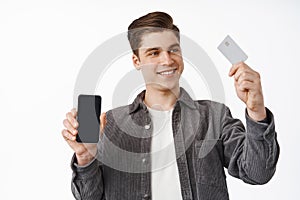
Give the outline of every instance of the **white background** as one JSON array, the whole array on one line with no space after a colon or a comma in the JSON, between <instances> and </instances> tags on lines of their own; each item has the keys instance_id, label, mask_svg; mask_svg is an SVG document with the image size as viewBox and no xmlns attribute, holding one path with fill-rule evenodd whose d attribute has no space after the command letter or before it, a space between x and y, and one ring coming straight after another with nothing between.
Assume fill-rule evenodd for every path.
<instances>
[{"instance_id":1,"label":"white background","mask_svg":"<svg viewBox=\"0 0 300 200\"><path fill-rule=\"evenodd\" d=\"M223 82L226 96L225 103L231 108L233 116L244 120L244 104L236 97L232 79L227 76L231 65L216 48L226 35L230 34L248 55L247 64L261 73L266 105L274 112L281 152L276 174L267 185L259 186L248 185L237 179L227 176L230 197L234 200L245 199L271 200L300 199L299 184L300 175L299 146L299 87L300 5L298 0L266 1L253 0L245 1L157 1L116 1L76 0L28 1L0 0L0 122L1 126L0 159L0 199L73 199L70 188L71 172L69 165L72 152L61 136L62 124L66 112L72 108L74 84L82 63L93 50L110 37L125 31L132 20L145 14L157 10L167 12L172 15L181 32L195 41L204 49L216 65ZM110 73L112 83L117 83L119 78ZM104 101L108 102L111 94L103 93ZM197 98L201 98L201 91L197 93ZM109 109L107 105L104 110Z\"/></svg>"}]
</instances>

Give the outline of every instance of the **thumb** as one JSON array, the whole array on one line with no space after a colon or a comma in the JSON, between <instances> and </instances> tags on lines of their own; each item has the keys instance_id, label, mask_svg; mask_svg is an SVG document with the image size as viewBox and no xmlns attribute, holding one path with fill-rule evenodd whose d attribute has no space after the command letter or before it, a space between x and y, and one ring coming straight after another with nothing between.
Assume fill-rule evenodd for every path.
<instances>
[{"instance_id":1,"label":"thumb","mask_svg":"<svg viewBox=\"0 0 300 200\"><path fill-rule=\"evenodd\" d=\"M231 77L232 76L236 73L240 66L244 64L243 62L238 62L240 63L233 64L230 70L228 75Z\"/></svg>"}]
</instances>

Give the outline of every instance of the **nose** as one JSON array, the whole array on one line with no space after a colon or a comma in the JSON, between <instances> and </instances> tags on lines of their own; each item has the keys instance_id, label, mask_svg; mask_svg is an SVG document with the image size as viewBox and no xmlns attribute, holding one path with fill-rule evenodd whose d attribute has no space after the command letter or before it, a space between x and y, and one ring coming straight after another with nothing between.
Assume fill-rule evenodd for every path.
<instances>
[{"instance_id":1,"label":"nose","mask_svg":"<svg viewBox=\"0 0 300 200\"><path fill-rule=\"evenodd\" d=\"M169 66L173 64L174 62L174 61L171 56L169 52L168 51L164 51L162 52L161 53L161 65L165 66Z\"/></svg>"}]
</instances>

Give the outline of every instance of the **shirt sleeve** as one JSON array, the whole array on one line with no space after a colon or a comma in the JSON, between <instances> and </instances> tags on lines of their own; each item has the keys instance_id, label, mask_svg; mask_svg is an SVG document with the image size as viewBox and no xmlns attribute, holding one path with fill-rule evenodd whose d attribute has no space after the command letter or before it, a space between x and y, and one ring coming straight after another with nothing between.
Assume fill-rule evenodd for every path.
<instances>
[{"instance_id":1,"label":"shirt sleeve","mask_svg":"<svg viewBox=\"0 0 300 200\"><path fill-rule=\"evenodd\" d=\"M251 119L245 110L246 124L247 130L241 121L232 117L229 108L225 106L225 113L222 120L222 133L221 138L223 142L224 154L224 164L227 168L230 175L241 179L245 182L251 184L266 184L272 177L274 175L279 155L279 147L277 139L277 135L275 128L274 118L272 113L267 107L266 109L267 117L263 120L258 122Z\"/></svg>"},{"instance_id":2,"label":"shirt sleeve","mask_svg":"<svg viewBox=\"0 0 300 200\"><path fill-rule=\"evenodd\" d=\"M73 171L71 187L73 195L74 195L75 199L80 200L95 200L102 199L103 193L103 182L102 177L101 164L99 160L97 158L97 154L96 156L91 162L84 166L78 166L75 154L72 156L71 167Z\"/></svg>"}]
</instances>

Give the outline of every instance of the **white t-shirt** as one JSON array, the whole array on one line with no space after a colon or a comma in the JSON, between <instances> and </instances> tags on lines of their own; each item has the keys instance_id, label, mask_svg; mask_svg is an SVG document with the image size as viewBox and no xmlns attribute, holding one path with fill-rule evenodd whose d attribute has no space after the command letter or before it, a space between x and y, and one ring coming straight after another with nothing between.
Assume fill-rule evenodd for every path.
<instances>
[{"instance_id":1,"label":"white t-shirt","mask_svg":"<svg viewBox=\"0 0 300 200\"><path fill-rule=\"evenodd\" d=\"M168 199L177 200L182 200L181 189L178 168L176 160L175 148L173 136L172 125L172 110L168 111L161 111L152 109L148 107L149 112L153 123L153 136L151 146L152 160L151 158L152 171L151 175L152 197L153 200L164 200Z\"/></svg>"}]
</instances>

